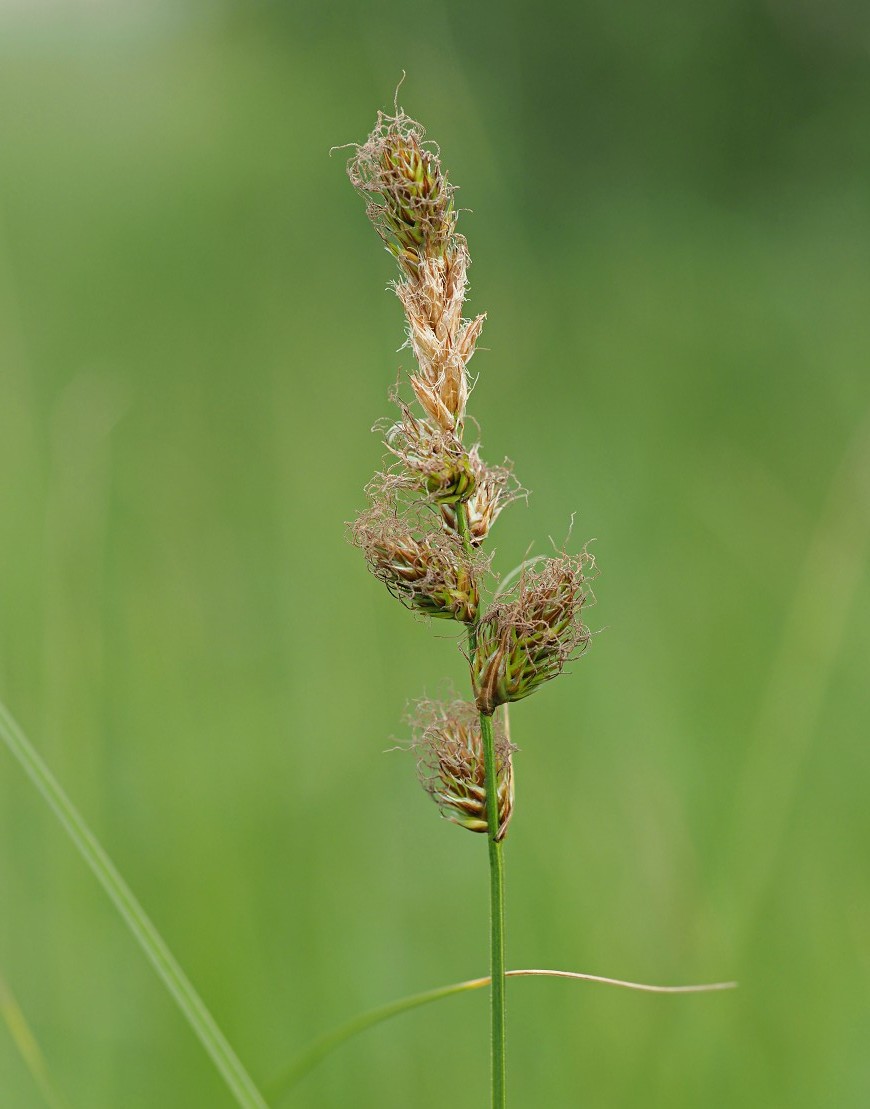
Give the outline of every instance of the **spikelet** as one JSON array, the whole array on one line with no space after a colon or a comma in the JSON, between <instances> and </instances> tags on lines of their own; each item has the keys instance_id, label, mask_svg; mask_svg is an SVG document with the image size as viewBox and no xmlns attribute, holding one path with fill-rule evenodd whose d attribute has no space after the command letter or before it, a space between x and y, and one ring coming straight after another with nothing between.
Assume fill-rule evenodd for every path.
<instances>
[{"instance_id":1,"label":"spikelet","mask_svg":"<svg viewBox=\"0 0 870 1109\"><path fill-rule=\"evenodd\" d=\"M444 429L453 430L460 426L465 413L469 392L466 368L472 356L485 319L484 314L470 320L461 316L467 289L467 268L469 261L465 240L457 235L454 242L442 259L430 258L421 263L418 280L400 282L396 288L408 321L408 340L418 363L418 371L410 376L410 382L418 401L426 412Z\"/></svg>"},{"instance_id":2,"label":"spikelet","mask_svg":"<svg viewBox=\"0 0 870 1109\"><path fill-rule=\"evenodd\" d=\"M551 559L527 573L520 582L515 600L495 604L478 625L476 646L471 661L472 678L479 710L490 716L499 705L526 698L545 682L559 675L567 661L586 648L590 638L589 630L582 622L582 609L592 596L587 586L594 567L593 557L585 551L575 557L565 555Z\"/></svg>"},{"instance_id":3,"label":"spikelet","mask_svg":"<svg viewBox=\"0 0 870 1109\"><path fill-rule=\"evenodd\" d=\"M367 201L367 216L408 278L417 279L421 265L425 260L443 258L454 233L456 218L453 199L454 190L445 177L437 154L424 146L425 130L398 108L394 117L379 111L376 125L365 143L359 146L348 164L348 175L352 184Z\"/></svg>"},{"instance_id":4,"label":"spikelet","mask_svg":"<svg viewBox=\"0 0 870 1109\"><path fill-rule=\"evenodd\" d=\"M385 431L385 446L402 464L376 479L386 488L392 487L422 494L438 506L453 506L468 499L474 492L477 479L472 459L456 435L415 416L397 396L391 397L401 409L401 418Z\"/></svg>"},{"instance_id":5,"label":"spikelet","mask_svg":"<svg viewBox=\"0 0 870 1109\"><path fill-rule=\"evenodd\" d=\"M466 509L470 542L476 547L481 545L488 535L495 521L503 509L512 502L527 495L525 491L513 475L512 466L508 460L501 466L490 467L480 458L479 449L476 445L468 453L471 471L474 478L474 489L466 502ZM445 527L454 533L459 529L455 506L449 502L442 502L440 507Z\"/></svg>"},{"instance_id":6,"label":"spikelet","mask_svg":"<svg viewBox=\"0 0 870 1109\"><path fill-rule=\"evenodd\" d=\"M441 702L423 700L416 703L411 719L415 732L413 745L418 757L418 773L421 783L436 803L445 818L472 831L485 833L489 830L485 785L485 766L480 724L476 707L471 703L461 701ZM515 749L509 741L502 721L496 720L494 724L498 812L498 841L504 838L512 815L514 798L512 754Z\"/></svg>"},{"instance_id":7,"label":"spikelet","mask_svg":"<svg viewBox=\"0 0 870 1109\"><path fill-rule=\"evenodd\" d=\"M373 575L385 584L390 593L409 607L433 618L453 619L468 624L475 620L479 601L477 581L478 566L466 554L459 540L439 530L426 529L426 520L411 513L401 513L383 499L377 499L351 526L351 540L363 553Z\"/></svg>"}]
</instances>

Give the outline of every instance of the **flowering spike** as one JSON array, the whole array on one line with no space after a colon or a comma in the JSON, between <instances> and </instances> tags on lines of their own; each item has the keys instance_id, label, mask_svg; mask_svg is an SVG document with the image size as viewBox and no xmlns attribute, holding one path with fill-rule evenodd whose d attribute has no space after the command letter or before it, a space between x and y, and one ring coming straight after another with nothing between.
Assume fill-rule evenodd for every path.
<instances>
[{"instance_id":1,"label":"flowering spike","mask_svg":"<svg viewBox=\"0 0 870 1109\"><path fill-rule=\"evenodd\" d=\"M559 675L567 661L585 648L591 635L581 620L583 606L591 597L586 585L594 565L593 557L584 551L579 557L564 556L548 560L521 580L515 600L495 605L478 625L476 646L471 661L472 675L479 711L490 716L499 705L526 698L545 682Z\"/></svg>"},{"instance_id":2,"label":"flowering spike","mask_svg":"<svg viewBox=\"0 0 870 1109\"><path fill-rule=\"evenodd\" d=\"M375 128L347 165L351 183L367 200L367 213L376 230L398 261L401 277L395 288L407 317L408 341L419 366L410 376L411 388L424 411L439 427L448 432L461 429L469 392L466 367L472 356L485 318L481 315L470 321L461 316L467 290L468 251L463 237L455 233L456 217L452 188L442 170L438 154L423 145L424 129L398 109L393 117L380 112Z\"/></svg>"},{"instance_id":3,"label":"flowering spike","mask_svg":"<svg viewBox=\"0 0 870 1109\"><path fill-rule=\"evenodd\" d=\"M425 700L417 703L412 718L415 731L413 746L418 755L418 774L422 784L436 803L445 818L472 831L484 833L488 831L484 757L480 723L475 705L461 701L445 703ZM498 808L498 841L504 838L512 815L514 796L512 757L513 748L501 721L496 721L494 729Z\"/></svg>"},{"instance_id":4,"label":"flowering spike","mask_svg":"<svg viewBox=\"0 0 870 1109\"><path fill-rule=\"evenodd\" d=\"M391 594L410 607L434 618L453 619L469 624L475 620L479 601L476 579L477 568L465 554L459 541L441 532L425 530L418 521L401 515L378 499L354 523L351 530L352 542L361 549L374 576L384 583Z\"/></svg>"},{"instance_id":5,"label":"flowering spike","mask_svg":"<svg viewBox=\"0 0 870 1109\"><path fill-rule=\"evenodd\" d=\"M467 371L486 317L464 318L470 259L465 239L456 232L454 190L441 167L439 153L424 144L424 130L396 105L394 116L379 112L376 127L348 163L349 180L366 199L368 216L400 267L395 289L406 317L406 344L417 362L408 379L421 415L397 398L402 418L385 429L385 446L393 457L367 488L372 507L353 524L352 537L374 573L403 604L429 615L467 623L468 658L475 702L420 703L413 721L420 779L446 819L489 837L490 877L493 1105L505 1105L504 904L501 845L514 809L512 746L506 732L508 703L529 696L540 684L560 674L566 661L587 646L590 633L581 621L593 559L586 553L548 559L544 567L523 570L514 590L498 594L488 615L481 612L477 582L490 565L478 551L504 507L524 494L507 462L501 467L486 467L476 446L464 446L465 413L471 386Z\"/></svg>"}]
</instances>

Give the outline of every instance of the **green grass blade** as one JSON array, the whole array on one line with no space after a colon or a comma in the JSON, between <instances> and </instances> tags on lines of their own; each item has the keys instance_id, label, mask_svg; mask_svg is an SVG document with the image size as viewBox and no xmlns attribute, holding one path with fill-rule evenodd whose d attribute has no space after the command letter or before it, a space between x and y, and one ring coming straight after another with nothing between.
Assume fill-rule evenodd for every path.
<instances>
[{"instance_id":1,"label":"green grass blade","mask_svg":"<svg viewBox=\"0 0 870 1109\"><path fill-rule=\"evenodd\" d=\"M437 1000L463 992L480 988L489 984L491 978L485 977L441 987L406 997L384 1005L360 1015L333 1031L316 1040L267 1088L273 1102L282 1096L330 1052L355 1035L392 1017Z\"/></svg>"},{"instance_id":2,"label":"green grass blade","mask_svg":"<svg viewBox=\"0 0 870 1109\"><path fill-rule=\"evenodd\" d=\"M21 765L63 826L82 857L91 869L161 978L217 1068L239 1105L246 1109L267 1109L265 1101L197 993L154 926L102 847L48 768L3 704L0 701L0 736Z\"/></svg>"},{"instance_id":3,"label":"green grass blade","mask_svg":"<svg viewBox=\"0 0 870 1109\"><path fill-rule=\"evenodd\" d=\"M295 1084L330 1052L355 1035L393 1017L440 999L489 986L491 980L490 975L437 988L409 996L368 1011L313 1042L269 1087L270 1099L276 1101L292 1088ZM584 981L655 994L692 994L734 989L738 984L733 981L702 984L663 986L634 982L586 973L545 969L518 969L505 971L504 977L545 977Z\"/></svg>"},{"instance_id":4,"label":"green grass blade","mask_svg":"<svg viewBox=\"0 0 870 1109\"><path fill-rule=\"evenodd\" d=\"M50 1076L44 1055L26 1018L4 977L0 973L0 1014L7 1026L11 1037L42 1096L49 1109L67 1109L67 1104L57 1090Z\"/></svg>"}]
</instances>

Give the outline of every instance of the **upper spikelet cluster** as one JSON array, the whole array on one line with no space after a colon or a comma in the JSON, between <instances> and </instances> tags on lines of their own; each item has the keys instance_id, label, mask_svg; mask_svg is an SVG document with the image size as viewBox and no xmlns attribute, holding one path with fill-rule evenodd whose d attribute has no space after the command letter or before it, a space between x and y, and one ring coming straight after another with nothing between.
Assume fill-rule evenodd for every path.
<instances>
[{"instance_id":1,"label":"upper spikelet cluster","mask_svg":"<svg viewBox=\"0 0 870 1109\"><path fill-rule=\"evenodd\" d=\"M443 173L437 153L424 146L424 129L397 108L394 116L379 113L377 125L349 163L347 172L355 188L367 198L367 215L399 264L401 277L394 287L406 313L408 341L419 367L410 377L411 386L425 413L446 432L461 428L469 392L467 368L486 317L464 319L462 313L467 291L468 252L464 238L455 232L454 190Z\"/></svg>"},{"instance_id":2,"label":"upper spikelet cluster","mask_svg":"<svg viewBox=\"0 0 870 1109\"><path fill-rule=\"evenodd\" d=\"M465 503L472 546L478 546L505 504L516 496L518 488L506 467L487 467L476 444L468 449L461 438L469 387L467 366L485 317L463 318L469 260L465 240L457 234L454 189L443 170L437 152L424 143L424 129L397 107L394 115L379 113L376 126L348 163L348 175L355 188L366 198L368 217L398 263L400 277L394 286L405 311L408 341L417 365L408 380L422 411L419 415L395 392L390 397L399 408L399 418L381 430L394 462L368 485L371 506L351 529L352 540L363 550L373 572L400 599L419 612L469 623L476 619L481 560L473 558L460 532L456 508ZM406 511L408 498L432 512Z\"/></svg>"},{"instance_id":3,"label":"upper spikelet cluster","mask_svg":"<svg viewBox=\"0 0 870 1109\"><path fill-rule=\"evenodd\" d=\"M444 256L454 232L456 217L453 200L454 190L443 173L437 154L424 146L425 130L398 108L394 117L379 111L376 126L348 164L348 173L353 186L367 198L367 215L406 274L416 278L423 263Z\"/></svg>"}]
</instances>

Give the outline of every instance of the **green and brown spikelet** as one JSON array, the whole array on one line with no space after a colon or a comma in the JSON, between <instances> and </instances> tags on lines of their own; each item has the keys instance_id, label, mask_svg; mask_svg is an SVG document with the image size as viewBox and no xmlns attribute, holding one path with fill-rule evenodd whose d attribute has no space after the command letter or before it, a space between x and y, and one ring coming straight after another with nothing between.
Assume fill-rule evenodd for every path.
<instances>
[{"instance_id":1,"label":"green and brown spikelet","mask_svg":"<svg viewBox=\"0 0 870 1109\"><path fill-rule=\"evenodd\" d=\"M406 314L408 341L419 366L410 376L411 387L425 412L445 431L461 430L469 392L466 367L474 352L485 316L466 319L462 314L467 291L468 252L464 237L455 233L456 215L453 203L453 190L442 170L437 154L423 146L424 130L397 108L395 117L379 113L377 125L348 164L348 174L354 186L367 200L367 213L376 230L400 264L401 280L394 286Z\"/></svg>"},{"instance_id":2,"label":"green and brown spikelet","mask_svg":"<svg viewBox=\"0 0 870 1109\"><path fill-rule=\"evenodd\" d=\"M401 513L384 498L377 498L351 527L351 540L363 553L373 575L385 584L390 593L409 607L433 618L454 619L468 625L475 620L479 602L477 579L479 567L465 552L459 539L427 526L426 517L410 512Z\"/></svg>"},{"instance_id":3,"label":"green and brown spikelet","mask_svg":"<svg viewBox=\"0 0 870 1109\"><path fill-rule=\"evenodd\" d=\"M416 417L395 393L392 398L401 410L401 419L386 429L385 444L401 465L377 477L382 488L402 489L422 494L438 506L454 506L469 499L475 491L477 477L472 458L454 432L445 430L427 420Z\"/></svg>"},{"instance_id":4,"label":"green and brown spikelet","mask_svg":"<svg viewBox=\"0 0 870 1109\"><path fill-rule=\"evenodd\" d=\"M454 190L444 175L437 154L424 146L425 131L398 108L394 117L379 111L376 126L349 164L348 171L352 184L367 200L367 215L409 278L417 278L421 263L426 259L443 258L454 232L456 217L453 200Z\"/></svg>"},{"instance_id":5,"label":"green and brown spikelet","mask_svg":"<svg viewBox=\"0 0 870 1109\"><path fill-rule=\"evenodd\" d=\"M526 698L545 682L559 675L567 661L586 648L590 638L589 630L582 622L582 609L592 596L587 586L594 569L594 558L585 550L578 556L563 555L546 561L543 566L529 571L520 582L515 600L493 606L478 625L476 646L471 661L472 678L479 711L491 716L499 705Z\"/></svg>"},{"instance_id":6,"label":"green and brown spikelet","mask_svg":"<svg viewBox=\"0 0 870 1109\"><path fill-rule=\"evenodd\" d=\"M489 466L481 459L478 446L473 446L468 453L470 467L474 480L473 490L465 500L469 539L475 547L480 546L489 534L491 528L501 511L515 500L525 497L527 493L513 475L512 464L506 459L503 466ZM445 527L451 531L458 532L456 505L449 501L441 501L440 508Z\"/></svg>"},{"instance_id":7,"label":"green and brown spikelet","mask_svg":"<svg viewBox=\"0 0 870 1109\"><path fill-rule=\"evenodd\" d=\"M421 783L436 803L445 818L472 831L483 833L489 831L485 784L485 765L480 723L475 705L464 701L439 702L424 700L416 703L411 719L415 731L413 746L418 756L418 772ZM514 798L512 755L515 748L511 745L502 722L496 719L494 731L498 808L498 841L504 838L512 815Z\"/></svg>"}]
</instances>

